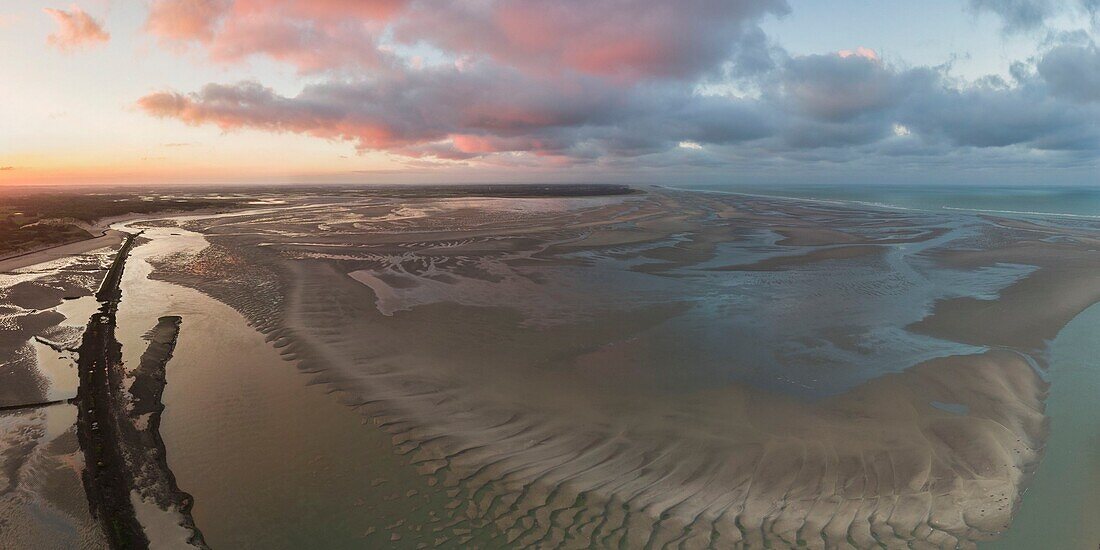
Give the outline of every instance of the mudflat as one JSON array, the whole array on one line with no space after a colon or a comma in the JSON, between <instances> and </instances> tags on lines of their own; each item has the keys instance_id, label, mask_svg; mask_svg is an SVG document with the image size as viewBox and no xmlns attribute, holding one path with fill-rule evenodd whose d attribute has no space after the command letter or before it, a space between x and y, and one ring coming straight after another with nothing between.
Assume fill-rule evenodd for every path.
<instances>
[{"instance_id":1,"label":"mudflat","mask_svg":"<svg viewBox=\"0 0 1100 550\"><path fill-rule=\"evenodd\" d=\"M260 541L267 547L321 546L586 547L971 547L1008 531L1048 442L1046 344L1069 321L1100 299L1099 227L978 215L857 208L831 203L661 189L476 187L464 188L303 189L262 195L251 210L121 220L112 231L143 232L124 250L106 246L3 274L4 362L0 428L4 443L0 513L0 543L17 546L35 540L90 547L118 544L119 537L144 544L222 547Z\"/></svg>"},{"instance_id":2,"label":"mudflat","mask_svg":"<svg viewBox=\"0 0 1100 550\"><path fill-rule=\"evenodd\" d=\"M240 311L285 357L392 438L392 446L453 501L449 517L423 531L394 527L401 540L483 545L648 546L720 547L735 544L966 547L1005 531L1042 453L1046 435L1043 339L1099 298L1100 281L1084 275L1100 262L1091 248L1092 231L1050 242L1035 229L978 216L865 209L802 201L649 189L643 194L597 197L386 196L288 197L286 205L254 214L180 221L181 228L202 233L210 245L153 259L153 277L198 289Z\"/></svg>"}]
</instances>

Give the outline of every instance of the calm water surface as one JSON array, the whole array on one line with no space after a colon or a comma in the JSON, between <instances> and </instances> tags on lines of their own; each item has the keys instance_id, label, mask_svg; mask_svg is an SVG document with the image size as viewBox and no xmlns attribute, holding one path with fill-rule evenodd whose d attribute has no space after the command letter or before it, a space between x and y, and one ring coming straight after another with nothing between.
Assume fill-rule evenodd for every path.
<instances>
[{"instance_id":1,"label":"calm water surface","mask_svg":"<svg viewBox=\"0 0 1100 550\"><path fill-rule=\"evenodd\" d=\"M1051 434L1047 444L1046 454L1030 487L1025 494L1020 510L1009 531L1001 540L982 546L999 550L1066 549L1092 550L1100 546L1100 400L1100 339L1100 303L1086 310L1064 328L1051 344L1049 378L1051 385L1046 412L1051 424Z\"/></svg>"},{"instance_id":2,"label":"calm water surface","mask_svg":"<svg viewBox=\"0 0 1100 550\"><path fill-rule=\"evenodd\" d=\"M394 454L388 436L364 422L360 415L319 386L307 386L308 380L233 309L194 290L148 278L152 270L146 259L179 251L195 252L206 245L201 235L173 228L145 230L153 241L136 248L128 261L122 285L123 299L118 313L119 337L127 363L135 364L146 346L142 336L162 315L180 315L183 319L179 340L168 366L161 431L170 465L180 488L195 497L193 515L207 542L214 548L359 548L386 543L410 547L432 531L421 528L443 512L447 499L439 488L430 487L406 460ZM152 540L168 547L184 534L167 529L150 535Z\"/></svg>"},{"instance_id":3,"label":"calm water surface","mask_svg":"<svg viewBox=\"0 0 1100 550\"><path fill-rule=\"evenodd\" d=\"M740 185L678 185L669 186L690 189L732 192L798 198L848 202L864 205L934 211L962 210L1005 214L1032 215L1054 214L1061 216L1100 220L1100 187L1044 185L1040 186L951 186L917 185L780 185L762 186Z\"/></svg>"}]
</instances>

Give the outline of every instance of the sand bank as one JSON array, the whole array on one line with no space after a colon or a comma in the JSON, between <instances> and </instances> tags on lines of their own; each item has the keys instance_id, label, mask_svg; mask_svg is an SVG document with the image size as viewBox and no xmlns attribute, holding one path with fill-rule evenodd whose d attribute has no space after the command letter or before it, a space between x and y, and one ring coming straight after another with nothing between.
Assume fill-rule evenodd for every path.
<instances>
[{"instance_id":1,"label":"sand bank","mask_svg":"<svg viewBox=\"0 0 1100 550\"><path fill-rule=\"evenodd\" d=\"M433 483L453 491L452 525L469 544L516 545L721 547L739 542L752 545L966 547L1004 531L1043 448L1045 384L1031 364L1035 343L1020 330L964 331L983 320L979 309L941 307L956 293L1000 288L999 318L1028 318L1039 296L1063 307L1034 321L1044 335L1095 300L1096 281L1088 279L1070 293L1042 282L1048 242L1012 259L1039 269L978 272L975 290L960 282L964 265L947 261L977 232L989 230L981 219L866 211L777 200L722 198L664 192L626 208L619 204L512 217L509 205L449 207L448 203L401 203L425 210L410 216L386 212L379 201L189 224L206 232L212 244L201 251L158 259L156 276L199 289L237 308L281 353L393 437L395 451L409 454ZM845 314L851 320L880 311L877 303L909 288L897 280L928 281L900 311L909 316L927 306L939 326L960 329L928 331L942 338L1009 349L920 360L917 364L879 365L883 372L824 399L803 399L737 381L681 393L656 390L661 384L639 384L631 359L648 355L646 335L685 314L684 305L606 301L593 292L572 294L576 286L598 284L608 272L585 276L583 270L617 260L630 269L651 259L665 266L636 276L668 279L747 276L753 284L789 285L790 277L827 260L842 285L847 275L868 307ZM776 273L714 272L734 257L746 265L780 261ZM812 244L779 243L764 236L795 226ZM867 334L825 325L858 350ZM674 362L688 350L671 350L666 368L690 368ZM1011 288L1022 286L1033 299L1013 300ZM878 254L847 254L848 247L876 250ZM887 270L881 281L866 274Z\"/></svg>"},{"instance_id":2,"label":"sand bank","mask_svg":"<svg viewBox=\"0 0 1100 550\"><path fill-rule=\"evenodd\" d=\"M97 237L40 250L0 259L0 273L9 272L14 270L47 262L61 258L93 251L99 249L116 247L122 242L124 235L116 231L108 231L103 235Z\"/></svg>"}]
</instances>

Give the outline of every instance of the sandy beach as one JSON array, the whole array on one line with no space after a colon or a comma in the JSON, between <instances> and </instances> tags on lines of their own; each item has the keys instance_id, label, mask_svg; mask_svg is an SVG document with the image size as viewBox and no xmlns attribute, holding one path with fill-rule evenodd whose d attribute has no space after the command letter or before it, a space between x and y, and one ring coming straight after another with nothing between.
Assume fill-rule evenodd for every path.
<instances>
[{"instance_id":1,"label":"sandy beach","mask_svg":"<svg viewBox=\"0 0 1100 550\"><path fill-rule=\"evenodd\" d=\"M119 223L116 230L144 231L120 283L119 330L126 400L137 404L117 422L126 461L142 473L132 514L150 540L213 547L264 539L269 548L303 540L395 546L588 547L972 547L1007 531L1041 459L1048 436L1045 344L1069 320L1100 298L1091 231L1049 243L1038 228L993 218L860 209L756 197L653 190L628 196L568 198L435 197L394 203L382 193L356 200L313 196L275 208ZM54 309L65 294L90 295L92 289L36 281L101 279L111 249L95 260L20 278L5 295L16 307L38 306L44 327L61 322ZM322 505L311 513L257 489L266 469L286 478L287 489L345 494L359 506ZM333 469L312 483L308 463L269 461L285 443L280 422L317 449L332 448ZM215 390L234 343L253 340L253 363L241 363L230 394ZM230 512L226 505L245 494L262 516ZM46 388L29 359L26 396ZM272 407L310 407L292 416L255 416ZM196 430L195 423L220 425L219 435ZM365 473L385 455L385 475ZM283 374L272 362L296 366L298 374Z\"/></svg>"},{"instance_id":2,"label":"sandy beach","mask_svg":"<svg viewBox=\"0 0 1100 550\"><path fill-rule=\"evenodd\" d=\"M327 211L322 232L305 230L314 223L308 209L185 224L202 230L212 244L200 251L160 259L153 276L194 287L237 308L284 356L384 431L434 484L452 489L464 540L493 545L645 545L784 544L826 547L841 539L859 547L881 543L936 547L969 546L1005 531L1043 451L1045 384L1034 338L953 330L974 321L974 310L944 307L954 298L920 290L929 315L914 310L921 332L936 335L935 355L873 374L836 371L848 381L807 400L806 388L758 385L753 376L725 381L721 389L658 390L662 374L645 370L650 363L693 360L684 348L656 349L641 336L674 324L689 311L672 303L636 302L623 309L592 298L591 290L559 285L568 270L594 269L606 260L623 263L625 277L676 281L738 271L749 277L787 278L826 262L851 262L855 270L891 269L899 251L917 245L911 260L925 272L958 278L949 242L965 243L975 231L998 231L976 217L967 223L909 213L855 210L793 202L658 192L639 198L531 211L528 204L404 206L407 215L394 217L376 200ZM1047 277L1042 244L1030 258L1018 253L1012 262L1036 267L997 276L1009 294L994 302L1017 318L1038 302L1012 298ZM1057 311L1080 310L1096 300L1091 278L1044 301ZM1036 323L1054 334L1067 315L1045 316L1040 308ZM861 347L861 335L837 333L829 337L838 346ZM799 368L831 368L825 355ZM723 223L699 223L708 212L721 212ZM759 241L760 229L774 226L776 238ZM509 219L511 207L524 211L524 218Z\"/></svg>"},{"instance_id":3,"label":"sandy beach","mask_svg":"<svg viewBox=\"0 0 1100 550\"><path fill-rule=\"evenodd\" d=\"M123 234L119 232L107 230L103 235L93 238L26 253L0 258L0 273L9 272L22 268L44 263L54 260L85 253L105 248L117 247L122 242Z\"/></svg>"}]
</instances>

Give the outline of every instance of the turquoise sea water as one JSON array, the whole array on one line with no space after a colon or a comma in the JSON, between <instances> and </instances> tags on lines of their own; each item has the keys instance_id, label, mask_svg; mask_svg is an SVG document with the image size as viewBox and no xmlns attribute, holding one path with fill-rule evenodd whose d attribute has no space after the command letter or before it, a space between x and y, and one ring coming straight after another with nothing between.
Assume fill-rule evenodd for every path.
<instances>
[{"instance_id":1,"label":"turquoise sea water","mask_svg":"<svg viewBox=\"0 0 1100 550\"><path fill-rule=\"evenodd\" d=\"M677 188L732 192L798 198L847 202L875 206L935 211L965 210L1014 215L1055 215L1062 217L1100 220L1100 183L1095 187L1047 185L1027 186L946 186L924 185L834 185L830 184L810 185L700 185L682 184L668 185Z\"/></svg>"},{"instance_id":2,"label":"turquoise sea water","mask_svg":"<svg viewBox=\"0 0 1100 550\"><path fill-rule=\"evenodd\" d=\"M1095 305L1082 313L1065 327L1051 343L1049 376L1051 385L1046 411L1052 427L1046 453L1009 532L1001 539L984 547L1000 550L1020 550L1043 549L1092 550L1100 546L1100 398L1100 313L1100 305Z\"/></svg>"}]
</instances>

